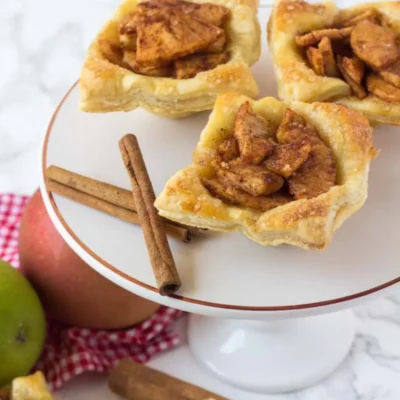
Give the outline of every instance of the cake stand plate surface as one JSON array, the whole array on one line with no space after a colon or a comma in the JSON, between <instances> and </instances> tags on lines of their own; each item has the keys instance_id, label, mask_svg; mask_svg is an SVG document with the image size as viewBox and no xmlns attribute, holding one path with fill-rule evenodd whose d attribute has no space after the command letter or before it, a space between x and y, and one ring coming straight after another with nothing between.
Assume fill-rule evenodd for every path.
<instances>
[{"instance_id":1,"label":"cake stand plate surface","mask_svg":"<svg viewBox=\"0 0 400 400\"><path fill-rule=\"evenodd\" d=\"M196 312L216 313L221 316L249 318L249 311L306 310L310 307L333 304L369 293L400 280L400 255L397 226L400 215L400 185L392 184L400 180L400 161L398 154L400 135L398 128L383 127L376 130L374 143L381 153L371 166L369 196L365 206L337 231L331 244L325 251L307 251L290 246L264 247L252 242L240 233L207 233L187 244L170 241L183 286L175 298L161 298L156 292L154 279L141 229L57 195L49 197L42 184L45 200L54 222L73 249L99 272L129 290L162 303ZM126 113L91 114L78 111L78 86L74 86L66 96L55 114L43 144L42 163L43 169L52 164L129 189L130 183L119 154L118 141L126 132L137 134L155 191L159 194L167 181L175 172L191 163L191 156L209 116L208 112L179 120L169 120L157 117L141 109ZM261 90L260 97L276 94L276 85L265 41L263 41L263 55L253 69ZM266 22L267 10L260 14L262 27Z\"/></svg>"},{"instance_id":2,"label":"cake stand plate surface","mask_svg":"<svg viewBox=\"0 0 400 400\"><path fill-rule=\"evenodd\" d=\"M304 328L287 318L311 316L347 308L373 295L391 289L400 279L400 257L398 225L400 214L400 177L400 131L393 127L380 127L375 132L375 147L382 150L380 156L372 162L369 183L369 195L365 206L337 231L332 242L326 250L318 252L288 246L262 247L238 233L207 232L185 244L170 239L171 247L182 282L182 287L174 296L163 297L158 294L146 248L140 228L46 191L44 177L45 168L53 164L90 177L129 189L130 185L118 148L118 141L126 133L136 133L156 193L160 193L166 182L175 172L191 163L191 156L209 116L207 112L179 120L162 119L139 109L128 113L90 114L81 112L77 109L79 88L76 84L62 100L52 119L43 143L41 167L42 175L41 189L48 212L57 229L75 252L100 274L128 290L153 301L194 313L217 317L265 321L259 325L229 325L231 320L221 322L220 330L215 328L215 321L194 316L189 331L189 343L196 357L221 377L242 387L258 390L278 391L295 389L316 381L336 367L347 353L354 334L354 328L347 314L322 316L318 323L304 318ZM269 10L261 8L259 15L263 31L262 56L252 70L260 87L260 97L276 96L276 84L267 49L265 27ZM238 365L242 362L259 369L263 364L271 379L263 385L259 372L257 378L249 381L239 368L234 374L229 364ZM298 380L292 378L299 371L312 342L306 337L317 338L319 334L323 337L315 341L315 353L319 352ZM297 346L304 348L296 368L291 368L297 338ZM280 360L280 365L273 376L269 357ZM207 357L200 336L207 337L205 344L214 357ZM265 320L287 319L276 325L268 325ZM206 334L211 328L217 333L213 341ZM274 335L284 337L287 342L271 341ZM237 349L241 346L250 350L246 357ZM275 354L266 344L274 342ZM226 342L225 351L216 351ZM322 351L323 346L332 346Z\"/></svg>"}]
</instances>

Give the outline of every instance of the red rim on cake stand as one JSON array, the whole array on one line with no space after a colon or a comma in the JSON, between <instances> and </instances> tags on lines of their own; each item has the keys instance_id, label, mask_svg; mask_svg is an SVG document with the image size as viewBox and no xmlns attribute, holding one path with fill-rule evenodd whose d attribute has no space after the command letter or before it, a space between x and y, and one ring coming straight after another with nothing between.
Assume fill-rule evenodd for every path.
<instances>
[{"instance_id":1,"label":"red rim on cake stand","mask_svg":"<svg viewBox=\"0 0 400 400\"><path fill-rule=\"evenodd\" d=\"M118 150L118 141L126 132L137 134L156 194L160 192L168 178L191 162L191 155L210 113L203 113L179 120L165 120L139 109L128 113L90 114L81 112L77 109L79 88L76 83L64 97L54 114L43 142L41 158L41 189L46 207L55 226L72 249L94 269L111 281L144 298L191 313L187 340L195 358L213 373L230 384L250 391L281 392L303 388L324 378L340 365L350 350L355 334L355 322L350 308L371 298L389 292L400 280L400 254L397 227L400 216L400 186L392 183L400 181L400 135L396 127L380 127L375 134L375 147L383 151L372 163L369 184L369 196L365 206L337 231L330 246L322 252L307 251L289 246L263 247L249 240L239 233L208 232L186 244L169 240L182 281L182 287L175 296L163 297L158 294L143 237L140 228L79 204L68 199L47 192L44 181L45 168L53 164L93 178L127 188L131 187ZM262 96L276 95L276 85L264 40L262 58L253 68ZM268 10L260 10L260 23L265 27Z\"/></svg>"}]
</instances>

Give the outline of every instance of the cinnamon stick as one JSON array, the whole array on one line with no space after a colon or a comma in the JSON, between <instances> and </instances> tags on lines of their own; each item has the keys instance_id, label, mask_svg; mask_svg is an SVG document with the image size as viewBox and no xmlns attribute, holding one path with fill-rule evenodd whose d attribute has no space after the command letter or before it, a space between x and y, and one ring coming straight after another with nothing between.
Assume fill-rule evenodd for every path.
<instances>
[{"instance_id":1,"label":"cinnamon stick","mask_svg":"<svg viewBox=\"0 0 400 400\"><path fill-rule=\"evenodd\" d=\"M119 396L131 400L227 400L227 399L194 385L187 383L176 378L143 365L126 359L120 362L110 373L108 382L111 390Z\"/></svg>"},{"instance_id":2,"label":"cinnamon stick","mask_svg":"<svg viewBox=\"0 0 400 400\"><path fill-rule=\"evenodd\" d=\"M46 171L46 177L69 187L80 191L92 196L103 200L115 205L131 211L136 212L134 201L131 192L125 189L81 175L53 165L50 165Z\"/></svg>"},{"instance_id":3,"label":"cinnamon stick","mask_svg":"<svg viewBox=\"0 0 400 400\"><path fill-rule=\"evenodd\" d=\"M59 194L72 200L103 212L120 219L140 226L139 219L137 213L115 205L101 199L89 195L47 178L46 186L49 191ZM164 223L164 228L167 234L174 238L184 242L189 242L191 237L190 232L186 229L168 223Z\"/></svg>"},{"instance_id":4,"label":"cinnamon stick","mask_svg":"<svg viewBox=\"0 0 400 400\"><path fill-rule=\"evenodd\" d=\"M76 173L50 164L46 171L46 177L64 185L105 201L119 207L136 212L135 202L132 196L132 192L128 190ZM179 232L177 239L182 238L182 241L187 242L189 241L191 236L199 234L200 229L191 226L187 226L171 220L161 217L165 224L178 226L184 229L175 231L173 228L167 228L167 233L172 232ZM172 233L171 237L175 237Z\"/></svg>"},{"instance_id":5,"label":"cinnamon stick","mask_svg":"<svg viewBox=\"0 0 400 400\"><path fill-rule=\"evenodd\" d=\"M123 161L131 181L132 188L132 192L139 219L145 239L153 270L154 275L161 295L168 295L173 293L178 290L181 285L180 280L161 219L158 214L154 206L155 199L155 195L142 155L137 139L133 134L127 134L120 140L119 145Z\"/></svg>"}]
</instances>

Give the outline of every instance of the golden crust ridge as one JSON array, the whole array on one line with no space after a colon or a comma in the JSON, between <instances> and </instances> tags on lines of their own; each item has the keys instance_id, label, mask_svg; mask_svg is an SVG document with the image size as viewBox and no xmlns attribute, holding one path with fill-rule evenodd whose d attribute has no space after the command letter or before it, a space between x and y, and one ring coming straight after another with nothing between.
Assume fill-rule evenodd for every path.
<instances>
[{"instance_id":1,"label":"golden crust ridge","mask_svg":"<svg viewBox=\"0 0 400 400\"><path fill-rule=\"evenodd\" d=\"M347 20L371 8L376 10L383 15L393 29L400 33L400 2L365 3L345 9L339 10L332 1L316 4L309 4L302 0L277 0L268 23L268 42L278 86L279 97L285 101L302 101L306 102L323 101L333 101L364 113L372 125L385 124L400 125L400 103L389 103L371 94L364 98L360 99L351 94L351 87L343 80L338 78L319 76L309 67L295 43L295 36L313 30L323 29L332 25L336 20Z\"/></svg>"},{"instance_id":2,"label":"golden crust ridge","mask_svg":"<svg viewBox=\"0 0 400 400\"><path fill-rule=\"evenodd\" d=\"M269 97L254 101L243 95L236 93L228 93L219 96L207 125L203 131L193 156L193 164L175 174L167 183L163 191L158 197L155 204L162 216L186 224L226 232L238 230L259 244L276 246L285 243L308 249L322 249L329 243L335 230L351 215L362 206L367 196L367 181L370 161L375 155L372 140L372 130L365 116L355 111L333 103L319 103L309 104L300 102L284 103ZM253 110L277 127L288 106L317 128L321 137L333 151L338 172L338 183L327 192L315 198L294 201L265 212L229 205L211 196L201 183L199 177L209 174L211 161L217 150L218 145L232 133L236 112L244 101L250 101Z\"/></svg>"},{"instance_id":3,"label":"golden crust ridge","mask_svg":"<svg viewBox=\"0 0 400 400\"><path fill-rule=\"evenodd\" d=\"M220 4L230 9L231 15L225 25L225 30L229 37L228 49L230 56L229 62L219 65L214 69L198 73L195 77L183 80L170 78L150 77L138 74L110 63L103 55L100 50L98 41L104 39L116 44L118 37L118 25L122 18L134 12L139 2L135 0L124 0L110 20L106 23L89 48L80 76L80 109L89 112L129 111L138 107L142 107L155 114L170 118L180 118L196 112L211 109L218 94L228 91L239 91L251 97L256 97L258 93L258 88L249 67L258 60L260 53L260 29L256 14L255 0L211 0L216 4ZM207 0L196 0L197 3L205 3Z\"/></svg>"}]
</instances>

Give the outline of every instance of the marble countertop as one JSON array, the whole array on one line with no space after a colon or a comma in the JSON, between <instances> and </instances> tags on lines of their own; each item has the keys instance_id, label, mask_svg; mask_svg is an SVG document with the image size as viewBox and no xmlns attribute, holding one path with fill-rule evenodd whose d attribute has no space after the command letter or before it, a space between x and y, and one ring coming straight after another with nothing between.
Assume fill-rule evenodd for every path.
<instances>
[{"instance_id":1,"label":"marble countertop","mask_svg":"<svg viewBox=\"0 0 400 400\"><path fill-rule=\"evenodd\" d=\"M0 18L0 46L2 51L0 73L0 192L32 193L39 185L39 168L38 157L41 141L53 110L64 93L78 77L85 50L99 27L116 7L119 0L75 0L65 1L43 0L2 0ZM316 386L297 393L281 395L250 395L236 391L228 392L236 400L400 400L400 292L391 296L379 299L357 308L358 334L349 357L341 367L329 378ZM170 365L180 365L181 377L196 383L212 388L216 381L194 365L187 346L183 345L178 349L151 362L153 366L168 371ZM60 399L115 399L107 390L104 377L91 376L76 379L59 392ZM185 362L189 363L190 367L185 368Z\"/></svg>"}]
</instances>

